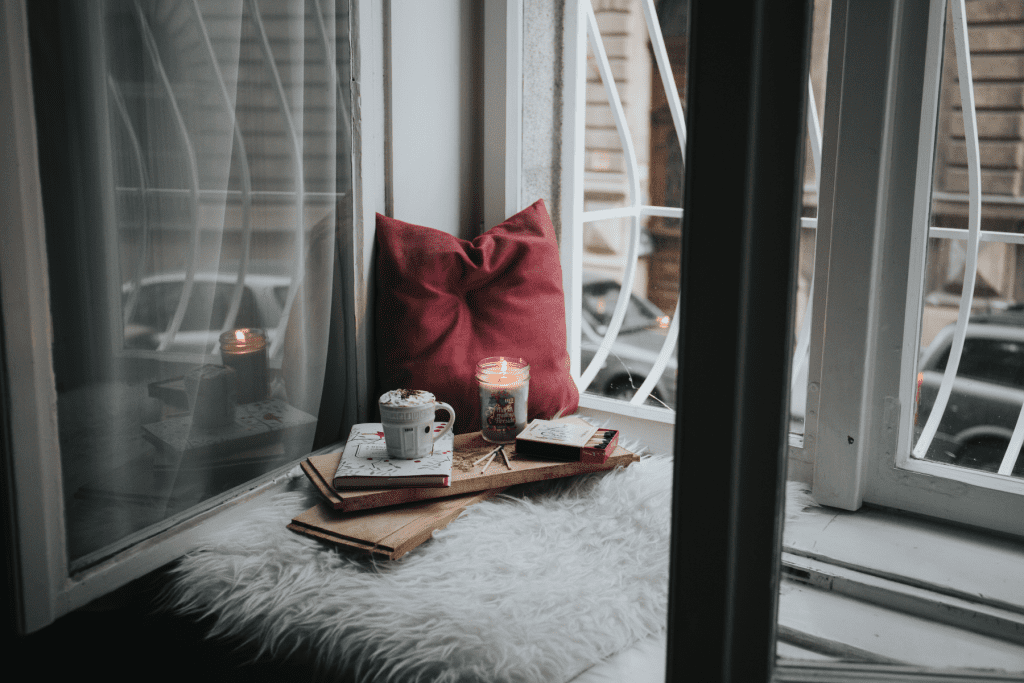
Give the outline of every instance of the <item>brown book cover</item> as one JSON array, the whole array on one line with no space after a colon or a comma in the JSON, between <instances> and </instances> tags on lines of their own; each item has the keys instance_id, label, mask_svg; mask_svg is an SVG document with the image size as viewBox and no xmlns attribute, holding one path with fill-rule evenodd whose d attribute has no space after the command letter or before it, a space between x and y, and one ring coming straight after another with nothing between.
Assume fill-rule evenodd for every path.
<instances>
[{"instance_id":1,"label":"brown book cover","mask_svg":"<svg viewBox=\"0 0 1024 683\"><path fill-rule=\"evenodd\" d=\"M434 531L444 527L460 515L465 508L499 493L502 489L492 489L442 499L410 503L383 510L368 510L351 513L336 511L323 502L295 517L286 527L295 532L391 560L397 559L431 538Z\"/></svg>"},{"instance_id":2,"label":"brown book cover","mask_svg":"<svg viewBox=\"0 0 1024 683\"><path fill-rule=\"evenodd\" d=\"M525 483L613 469L620 466L626 466L639 460L638 456L619 446L604 463L564 462L517 456L513 445L506 446L510 469L499 455L483 470L483 464L472 465L495 446L483 440L479 432L456 435L451 485L444 488L398 488L337 491L330 485L341 456L341 449L324 454L311 456L300 463L304 472L324 497L326 503L335 510L354 511L446 497ZM578 418L563 418L581 422Z\"/></svg>"}]
</instances>

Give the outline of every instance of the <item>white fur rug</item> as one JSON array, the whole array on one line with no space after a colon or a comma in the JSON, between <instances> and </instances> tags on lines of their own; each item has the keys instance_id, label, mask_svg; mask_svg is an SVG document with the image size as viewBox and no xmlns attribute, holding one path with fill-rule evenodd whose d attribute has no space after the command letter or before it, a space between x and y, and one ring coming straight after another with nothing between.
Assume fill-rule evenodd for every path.
<instances>
[{"instance_id":1,"label":"white fur rug","mask_svg":"<svg viewBox=\"0 0 1024 683\"><path fill-rule=\"evenodd\" d=\"M224 531L206 547L182 559L170 592L175 611L216 616L214 635L224 633L253 640L265 653L280 654L298 648L316 653L320 670L358 681L519 682L565 682L597 662L665 628L672 471L671 457L646 454L640 462L613 472L533 485L517 496L503 496L472 506L431 540L394 563L375 562L286 530L285 523L317 500L304 480L295 480L296 491L280 494L256 515ZM808 503L791 489L787 511Z\"/></svg>"}]
</instances>

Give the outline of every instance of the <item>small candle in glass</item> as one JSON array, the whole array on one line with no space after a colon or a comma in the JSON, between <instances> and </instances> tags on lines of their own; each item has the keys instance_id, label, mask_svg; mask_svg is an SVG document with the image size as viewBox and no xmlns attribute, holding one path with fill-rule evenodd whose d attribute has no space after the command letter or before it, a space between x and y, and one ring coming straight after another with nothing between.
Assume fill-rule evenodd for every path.
<instances>
[{"instance_id":1,"label":"small candle in glass","mask_svg":"<svg viewBox=\"0 0 1024 683\"><path fill-rule=\"evenodd\" d=\"M530 366L523 358L496 356L483 359L477 364L475 376L479 387L482 431L483 438L489 442L502 444L513 443L517 435L524 430L527 424L527 416Z\"/></svg>"},{"instance_id":2,"label":"small candle in glass","mask_svg":"<svg viewBox=\"0 0 1024 683\"><path fill-rule=\"evenodd\" d=\"M244 328L225 332L220 337L220 345L223 365L236 371L237 403L244 404L264 400L269 397L267 342L265 332L258 328Z\"/></svg>"}]
</instances>

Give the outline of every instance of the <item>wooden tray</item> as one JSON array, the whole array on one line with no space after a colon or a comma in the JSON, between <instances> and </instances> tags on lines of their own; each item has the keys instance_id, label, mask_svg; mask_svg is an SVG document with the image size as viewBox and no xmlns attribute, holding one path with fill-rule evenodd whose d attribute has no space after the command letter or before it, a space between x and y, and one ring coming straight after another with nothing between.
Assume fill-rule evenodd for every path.
<instances>
[{"instance_id":1,"label":"wooden tray","mask_svg":"<svg viewBox=\"0 0 1024 683\"><path fill-rule=\"evenodd\" d=\"M391 560L395 560L430 539L435 530L445 527L468 507L499 493L502 489L492 489L448 498L401 505L384 510L368 510L352 513L336 511L323 502L295 517L287 529L331 543Z\"/></svg>"},{"instance_id":2,"label":"wooden tray","mask_svg":"<svg viewBox=\"0 0 1024 683\"><path fill-rule=\"evenodd\" d=\"M519 484L614 469L638 461L640 457L619 446L605 463L563 462L515 456L514 444L506 447L512 470L507 468L499 454L481 474L482 465L472 466L474 462L494 447L476 432L456 436L451 486L442 488L397 488L336 491L331 484L341 456L341 449L324 454L311 456L300 463L303 471L324 497L325 503L335 510L354 511L447 497ZM564 418L575 421L579 418Z\"/></svg>"}]
</instances>

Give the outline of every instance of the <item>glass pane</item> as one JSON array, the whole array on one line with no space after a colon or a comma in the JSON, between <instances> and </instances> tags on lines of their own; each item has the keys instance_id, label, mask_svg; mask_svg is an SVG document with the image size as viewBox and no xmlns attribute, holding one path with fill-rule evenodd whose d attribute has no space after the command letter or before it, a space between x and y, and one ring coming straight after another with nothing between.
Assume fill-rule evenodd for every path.
<instances>
[{"instance_id":1,"label":"glass pane","mask_svg":"<svg viewBox=\"0 0 1024 683\"><path fill-rule=\"evenodd\" d=\"M657 62L641 0L614 3L593 3L602 42L624 115L624 131L632 145L635 167L616 123L614 103L609 99L592 45L588 44L586 100L586 147L584 159L584 212L638 205L681 208L683 188L683 152ZM680 274L681 219L644 214L639 219L639 250L630 302L621 329L605 362L588 387L589 393L629 400L646 380L665 341L678 297ZM583 225L584 309L581 339L581 369L588 368L610 323L619 290L633 264L627 263L633 220L630 215L588 220ZM688 0L661 0L656 9L666 54L681 105L685 103ZM675 408L676 363L674 355L646 401L647 405ZM640 194L634 198L630 188L630 172L634 173Z\"/></svg>"},{"instance_id":2,"label":"glass pane","mask_svg":"<svg viewBox=\"0 0 1024 683\"><path fill-rule=\"evenodd\" d=\"M623 118L634 153L641 205L681 208L683 189L683 152L644 17L641 0L615 3L593 3L609 67L623 109ZM648 376L666 335L677 302L680 273L681 218L661 215L641 215L638 263L632 291L637 300L659 312L646 328L622 329L607 358L587 389L591 393L629 400ZM586 99L586 147L584 159L584 212L628 207L633 201L630 188L630 153L616 122L614 103L609 98L593 46L588 44ZM795 331L795 352L791 431L803 432L809 326L809 300L813 271L817 193L816 127L809 122L803 191L803 226L801 230L799 283ZM620 215L585 220L583 230L585 280L593 286L621 285L626 279L632 217ZM681 103L685 103L688 1L682 0L657 2L657 14L669 64ZM830 2L816 1L811 73L817 121L823 116ZM581 341L583 371L594 358L609 321L599 329L590 322L585 311ZM673 359L646 404L674 407L676 372Z\"/></svg>"},{"instance_id":3,"label":"glass pane","mask_svg":"<svg viewBox=\"0 0 1024 683\"><path fill-rule=\"evenodd\" d=\"M1024 386L1021 369L1024 365L1024 181L1021 160L1024 156L1024 132L1021 128L1020 94L1024 91L1024 59L1018 35L1024 23L1024 7L967 3L968 36L977 118L981 176L981 230L986 234L978 252L973 301L963 349L945 408L923 457L973 469L997 471L1005 456L1024 404ZM969 280L967 242L969 196L965 112L962 103L951 13L948 8L933 182L932 209L924 288L916 432L920 437L936 405L954 339L954 330L965 282ZM1018 458L1008 475L1024 477L1024 458Z\"/></svg>"},{"instance_id":4,"label":"glass pane","mask_svg":"<svg viewBox=\"0 0 1024 683\"><path fill-rule=\"evenodd\" d=\"M255 3L108 0L90 3L32 2L33 61L44 189L60 439L71 571L80 569L213 503L254 478L283 467L310 452L316 427L331 319L316 312L330 310L336 207L350 190L348 111L349 84L348 7L345 1L260 0Z\"/></svg>"},{"instance_id":5,"label":"glass pane","mask_svg":"<svg viewBox=\"0 0 1024 683\"><path fill-rule=\"evenodd\" d=\"M810 342L811 301L817 228L818 188L820 173L821 126L824 119L824 110L831 1L827 0L815 0L813 19L810 66L810 83L813 102L808 101L808 119L805 129L805 152L796 308L794 319L794 351L790 399L790 433L803 435L806 410L806 395Z\"/></svg>"}]
</instances>

